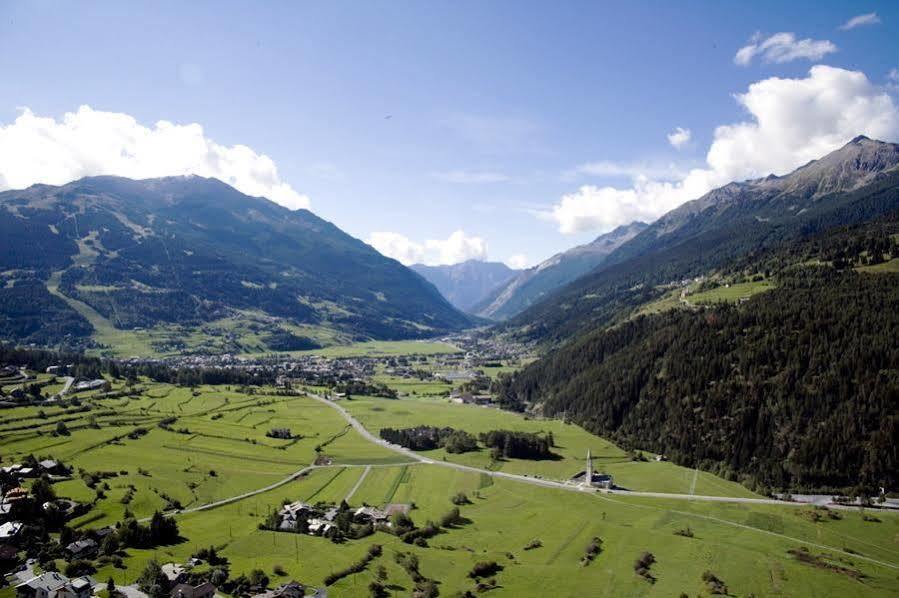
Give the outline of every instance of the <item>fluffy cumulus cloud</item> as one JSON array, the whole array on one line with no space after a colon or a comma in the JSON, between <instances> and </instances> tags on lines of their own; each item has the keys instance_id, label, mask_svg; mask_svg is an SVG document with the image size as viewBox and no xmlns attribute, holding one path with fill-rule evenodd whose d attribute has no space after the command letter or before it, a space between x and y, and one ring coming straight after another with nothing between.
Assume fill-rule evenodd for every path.
<instances>
[{"instance_id":1,"label":"fluffy cumulus cloud","mask_svg":"<svg viewBox=\"0 0 899 598\"><path fill-rule=\"evenodd\" d=\"M136 179L191 174L217 178L252 196L263 196L291 209L309 208L309 199L282 180L272 159L244 145L223 146L208 138L199 124L176 124L163 120L150 127L141 124L129 114L100 111L83 105L75 112L66 113L61 119L38 116L26 107L10 125L0 125L0 189L23 188L35 183L62 184L85 176L102 175L118 175Z\"/></svg>"},{"instance_id":2,"label":"fluffy cumulus cloud","mask_svg":"<svg viewBox=\"0 0 899 598\"><path fill-rule=\"evenodd\" d=\"M678 126L673 132L667 135L667 139L672 146L677 149L680 149L689 143L692 135L690 129L686 129Z\"/></svg>"},{"instance_id":3,"label":"fluffy cumulus cloud","mask_svg":"<svg viewBox=\"0 0 899 598\"><path fill-rule=\"evenodd\" d=\"M877 13L868 13L855 16L840 26L840 30L850 30L859 27L873 25L881 23L881 20Z\"/></svg>"},{"instance_id":4,"label":"fluffy cumulus cloud","mask_svg":"<svg viewBox=\"0 0 899 598\"><path fill-rule=\"evenodd\" d=\"M734 58L735 63L742 66L748 66L756 56L769 63L784 63L799 59L819 60L828 54L838 51L836 45L827 40L797 39L794 33L788 32L780 32L765 38L758 33L751 39L749 44L739 49Z\"/></svg>"},{"instance_id":5,"label":"fluffy cumulus cloud","mask_svg":"<svg viewBox=\"0 0 899 598\"><path fill-rule=\"evenodd\" d=\"M600 187L588 185L562 197L545 216L556 222L560 231L566 233L609 230L615 226L638 219L650 221L681 204L729 182L765 176L771 173L781 175L840 147L860 133L878 139L894 141L899 137L899 108L884 89L872 83L864 73L826 66L813 66L805 78L770 78L751 84L746 92L734 96L751 118L745 121L717 127L703 167L692 169L678 180L664 181L637 174L629 188Z\"/></svg>"},{"instance_id":6,"label":"fluffy cumulus cloud","mask_svg":"<svg viewBox=\"0 0 899 598\"><path fill-rule=\"evenodd\" d=\"M529 261L526 255L522 254L516 254L509 257L505 262L507 266L513 269L523 269L527 267Z\"/></svg>"},{"instance_id":7,"label":"fluffy cumulus cloud","mask_svg":"<svg viewBox=\"0 0 899 598\"><path fill-rule=\"evenodd\" d=\"M482 260L486 259L488 254L488 246L485 239L475 236L468 236L463 230L457 230L445 239L433 239L427 240L422 243L416 242L399 233L391 232L375 232L370 235L366 242L384 255L395 259L406 265L417 263L423 263L429 265L450 265L473 259Z\"/></svg>"}]
</instances>

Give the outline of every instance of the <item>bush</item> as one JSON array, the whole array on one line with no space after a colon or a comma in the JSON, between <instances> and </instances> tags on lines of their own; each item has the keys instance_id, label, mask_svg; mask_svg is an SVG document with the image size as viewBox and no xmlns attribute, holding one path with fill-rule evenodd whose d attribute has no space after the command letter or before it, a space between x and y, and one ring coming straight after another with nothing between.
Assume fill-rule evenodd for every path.
<instances>
[{"instance_id":1,"label":"bush","mask_svg":"<svg viewBox=\"0 0 899 598\"><path fill-rule=\"evenodd\" d=\"M471 502L467 496L464 492L460 492L452 497L451 502L456 505L464 505L471 504Z\"/></svg>"},{"instance_id":2,"label":"bush","mask_svg":"<svg viewBox=\"0 0 899 598\"><path fill-rule=\"evenodd\" d=\"M710 571L706 570L702 575L702 580L706 585L710 593L714 595L728 595L728 589L725 583Z\"/></svg>"},{"instance_id":3,"label":"bush","mask_svg":"<svg viewBox=\"0 0 899 598\"><path fill-rule=\"evenodd\" d=\"M485 561L476 563L467 576L474 579L492 576L503 570L503 566L493 561Z\"/></svg>"},{"instance_id":4,"label":"bush","mask_svg":"<svg viewBox=\"0 0 899 598\"><path fill-rule=\"evenodd\" d=\"M634 563L634 572L652 583L655 583L655 578L651 575L650 570L653 563L655 563L655 558L653 554L649 552L643 552Z\"/></svg>"},{"instance_id":5,"label":"bush","mask_svg":"<svg viewBox=\"0 0 899 598\"><path fill-rule=\"evenodd\" d=\"M64 570L64 574L68 577L73 578L93 574L96 570L92 562L87 560L76 560L67 564Z\"/></svg>"}]
</instances>

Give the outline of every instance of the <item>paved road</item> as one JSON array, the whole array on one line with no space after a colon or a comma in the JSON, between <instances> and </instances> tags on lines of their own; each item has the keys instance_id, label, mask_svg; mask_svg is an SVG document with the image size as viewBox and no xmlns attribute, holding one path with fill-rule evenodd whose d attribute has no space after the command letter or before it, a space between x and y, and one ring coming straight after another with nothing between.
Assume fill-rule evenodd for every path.
<instances>
[{"instance_id":1,"label":"paved road","mask_svg":"<svg viewBox=\"0 0 899 598\"><path fill-rule=\"evenodd\" d=\"M808 506L801 503L787 502L775 499L731 497L618 490L598 491L573 484L509 473L493 471L425 457L405 448L387 442L371 433L343 407L336 403L314 394L306 393L309 397L338 411L351 426L368 441L422 464L432 464L548 488L570 491L591 493L598 498L617 502L611 495L626 497L645 497L695 501L792 506ZM339 467L351 467L351 465L334 464L323 466L308 465L285 478L266 487L203 505L168 514L175 515L212 509L264 493L284 485L315 469ZM899 565L848 552L836 547L828 546L730 521L700 514L675 511L682 514L711 520L736 527L751 530L832 551L894 569L899 570ZM370 467L391 467L397 464L361 465L355 467L365 467L367 472ZM660 508L634 503L623 503L638 508Z\"/></svg>"},{"instance_id":2,"label":"paved road","mask_svg":"<svg viewBox=\"0 0 899 598\"><path fill-rule=\"evenodd\" d=\"M408 449L390 443L372 434L340 404L311 393L306 393L309 397L337 410L353 428L367 440L411 459L424 463L433 464L470 472L490 475L491 477L507 479L538 486L572 491L587 492L595 491L575 484L516 474L487 470L446 461L440 461L428 458ZM753 498L671 493L632 491L628 490L609 490L605 493L627 496L734 503L778 505L807 506L802 503L790 502L767 498Z\"/></svg>"}]
</instances>

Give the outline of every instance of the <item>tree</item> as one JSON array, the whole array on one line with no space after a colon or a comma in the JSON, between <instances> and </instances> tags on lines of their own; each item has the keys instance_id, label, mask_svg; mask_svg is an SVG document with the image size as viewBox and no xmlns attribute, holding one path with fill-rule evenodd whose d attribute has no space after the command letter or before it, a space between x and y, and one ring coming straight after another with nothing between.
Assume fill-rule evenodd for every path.
<instances>
[{"instance_id":1,"label":"tree","mask_svg":"<svg viewBox=\"0 0 899 598\"><path fill-rule=\"evenodd\" d=\"M32 495L36 503L43 505L42 504L56 500L56 495L49 480L45 477L40 477L32 484L31 491Z\"/></svg>"},{"instance_id":2,"label":"tree","mask_svg":"<svg viewBox=\"0 0 899 598\"><path fill-rule=\"evenodd\" d=\"M113 578L110 576L107 582L106 589L109 598L114 598L117 594L116 586Z\"/></svg>"},{"instance_id":3,"label":"tree","mask_svg":"<svg viewBox=\"0 0 899 598\"><path fill-rule=\"evenodd\" d=\"M162 571L160 564L155 560L150 560L137 580L138 587L153 598L166 598L168 590L168 580Z\"/></svg>"}]
</instances>

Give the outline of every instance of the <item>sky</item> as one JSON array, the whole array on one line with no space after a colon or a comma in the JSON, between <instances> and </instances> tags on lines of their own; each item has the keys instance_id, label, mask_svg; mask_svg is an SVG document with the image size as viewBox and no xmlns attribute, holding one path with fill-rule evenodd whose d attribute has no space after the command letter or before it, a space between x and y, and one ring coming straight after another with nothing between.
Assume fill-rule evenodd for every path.
<instances>
[{"instance_id":1,"label":"sky","mask_svg":"<svg viewBox=\"0 0 899 598\"><path fill-rule=\"evenodd\" d=\"M266 197L292 209L307 208L399 261L447 264L478 258L525 267L633 220L651 221L680 204L727 182L783 173L837 148L859 134L899 142L899 3L893 2L439 2L89 2L0 0L0 189L23 188L37 182L60 184L88 175L111 174L141 178L192 173L220 178L246 193Z\"/></svg>"}]
</instances>

